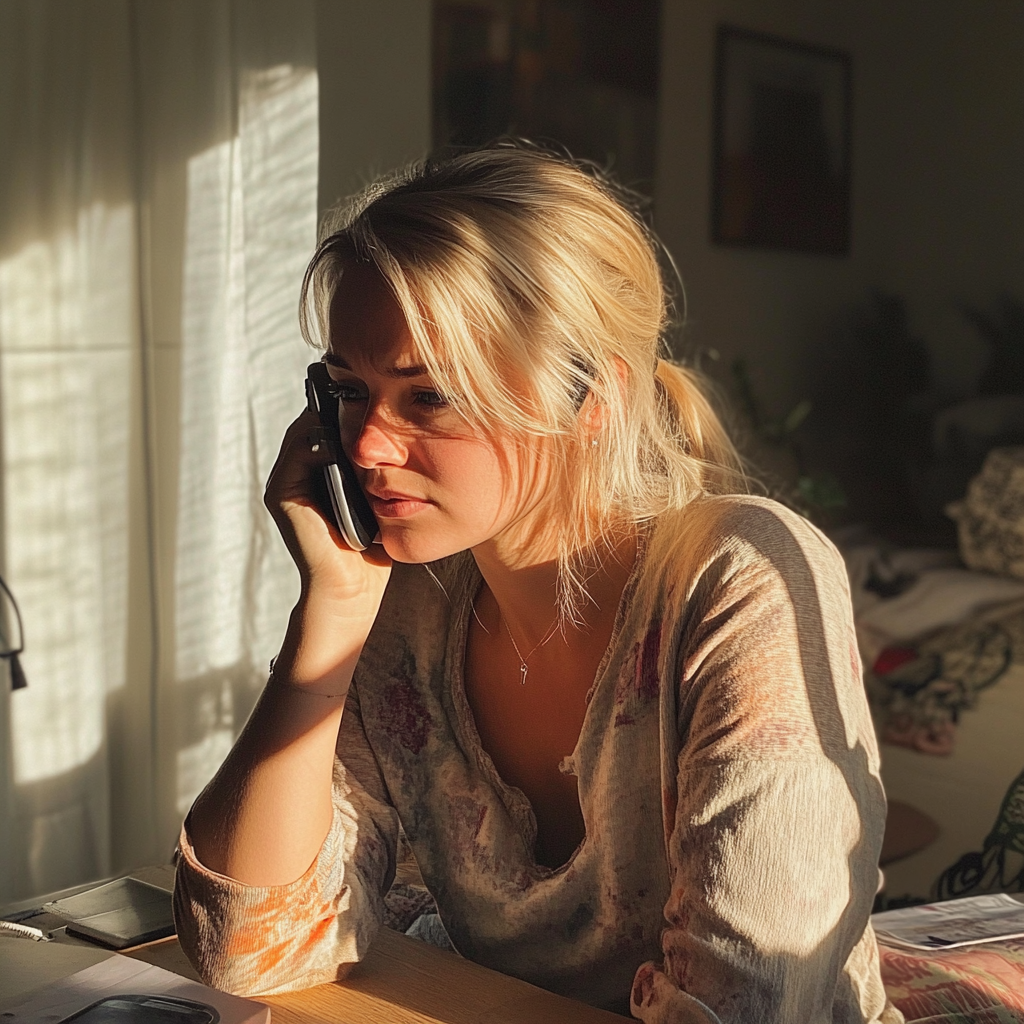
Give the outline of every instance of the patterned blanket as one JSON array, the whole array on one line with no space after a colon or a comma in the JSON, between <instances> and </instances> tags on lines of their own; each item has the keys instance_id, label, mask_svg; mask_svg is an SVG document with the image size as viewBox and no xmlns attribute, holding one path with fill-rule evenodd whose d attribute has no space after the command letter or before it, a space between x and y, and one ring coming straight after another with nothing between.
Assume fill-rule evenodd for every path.
<instances>
[{"instance_id":1,"label":"patterned blanket","mask_svg":"<svg viewBox=\"0 0 1024 1024\"><path fill-rule=\"evenodd\" d=\"M1009 940L937 952L919 953L879 945L882 975L888 996L904 1014L910 1024L1024 1024L1024 940Z\"/></svg>"}]
</instances>

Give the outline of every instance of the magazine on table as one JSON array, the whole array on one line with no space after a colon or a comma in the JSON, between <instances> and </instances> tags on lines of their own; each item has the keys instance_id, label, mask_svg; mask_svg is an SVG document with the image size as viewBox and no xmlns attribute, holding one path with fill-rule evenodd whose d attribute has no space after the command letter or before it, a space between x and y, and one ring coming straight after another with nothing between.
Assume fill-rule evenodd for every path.
<instances>
[{"instance_id":1,"label":"magazine on table","mask_svg":"<svg viewBox=\"0 0 1024 1024\"><path fill-rule=\"evenodd\" d=\"M972 897L887 911L872 915L872 922L877 938L885 944L916 950L934 951L981 943L1024 937L1024 904L1005 893Z\"/></svg>"}]
</instances>

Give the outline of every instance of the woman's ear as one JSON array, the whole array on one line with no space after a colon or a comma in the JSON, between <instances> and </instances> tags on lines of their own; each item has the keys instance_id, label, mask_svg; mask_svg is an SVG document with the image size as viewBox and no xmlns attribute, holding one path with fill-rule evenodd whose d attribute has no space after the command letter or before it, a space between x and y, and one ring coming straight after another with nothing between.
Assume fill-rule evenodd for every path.
<instances>
[{"instance_id":1,"label":"woman's ear","mask_svg":"<svg viewBox=\"0 0 1024 1024\"><path fill-rule=\"evenodd\" d=\"M588 440L596 442L597 438L607 425L609 411L606 403L599 400L592 388L587 394L583 402L580 412L585 433ZM612 386L617 387L621 395L625 394L629 379L629 368L625 361L619 356L614 356L612 362L615 373L615 379Z\"/></svg>"}]
</instances>

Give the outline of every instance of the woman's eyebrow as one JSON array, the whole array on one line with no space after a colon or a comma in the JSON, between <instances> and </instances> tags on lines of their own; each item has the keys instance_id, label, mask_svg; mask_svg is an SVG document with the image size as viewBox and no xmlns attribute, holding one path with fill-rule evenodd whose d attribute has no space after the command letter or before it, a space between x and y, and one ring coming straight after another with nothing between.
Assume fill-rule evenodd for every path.
<instances>
[{"instance_id":1,"label":"woman's eyebrow","mask_svg":"<svg viewBox=\"0 0 1024 1024\"><path fill-rule=\"evenodd\" d=\"M417 364L412 366L404 367L393 367L383 371L388 376L401 379L430 375L427 366ZM344 359L328 351L323 355L323 361L332 366L351 372L351 368Z\"/></svg>"},{"instance_id":2,"label":"woman's eyebrow","mask_svg":"<svg viewBox=\"0 0 1024 1024\"><path fill-rule=\"evenodd\" d=\"M429 371L424 365L414 365L407 367L392 367L384 372L389 376L403 379L428 375Z\"/></svg>"}]
</instances>

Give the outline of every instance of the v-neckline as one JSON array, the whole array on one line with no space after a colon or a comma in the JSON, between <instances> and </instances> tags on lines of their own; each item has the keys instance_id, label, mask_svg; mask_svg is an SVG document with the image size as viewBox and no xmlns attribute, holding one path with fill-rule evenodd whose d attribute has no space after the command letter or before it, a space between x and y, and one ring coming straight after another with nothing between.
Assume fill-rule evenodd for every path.
<instances>
[{"instance_id":1,"label":"v-neckline","mask_svg":"<svg viewBox=\"0 0 1024 1024\"><path fill-rule=\"evenodd\" d=\"M565 863L553 868L538 863L535 854L538 828L533 806L524 792L503 779L482 742L465 689L465 667L470 615L484 580L474 561L467 574L468 580L453 611L448 637L446 659L450 669L450 692L456 716L456 724L464 750L473 757L479 771L496 793L524 842L529 868L537 878L553 876L566 870L576 859L587 843L589 833L583 801L577 786L577 793L584 830L582 839ZM559 769L577 775L577 756L591 721L594 697L603 681L619 641L623 626L647 551L649 523L638 526L635 558L619 598L611 634L585 698L586 708L575 746L560 762Z\"/></svg>"}]
</instances>

